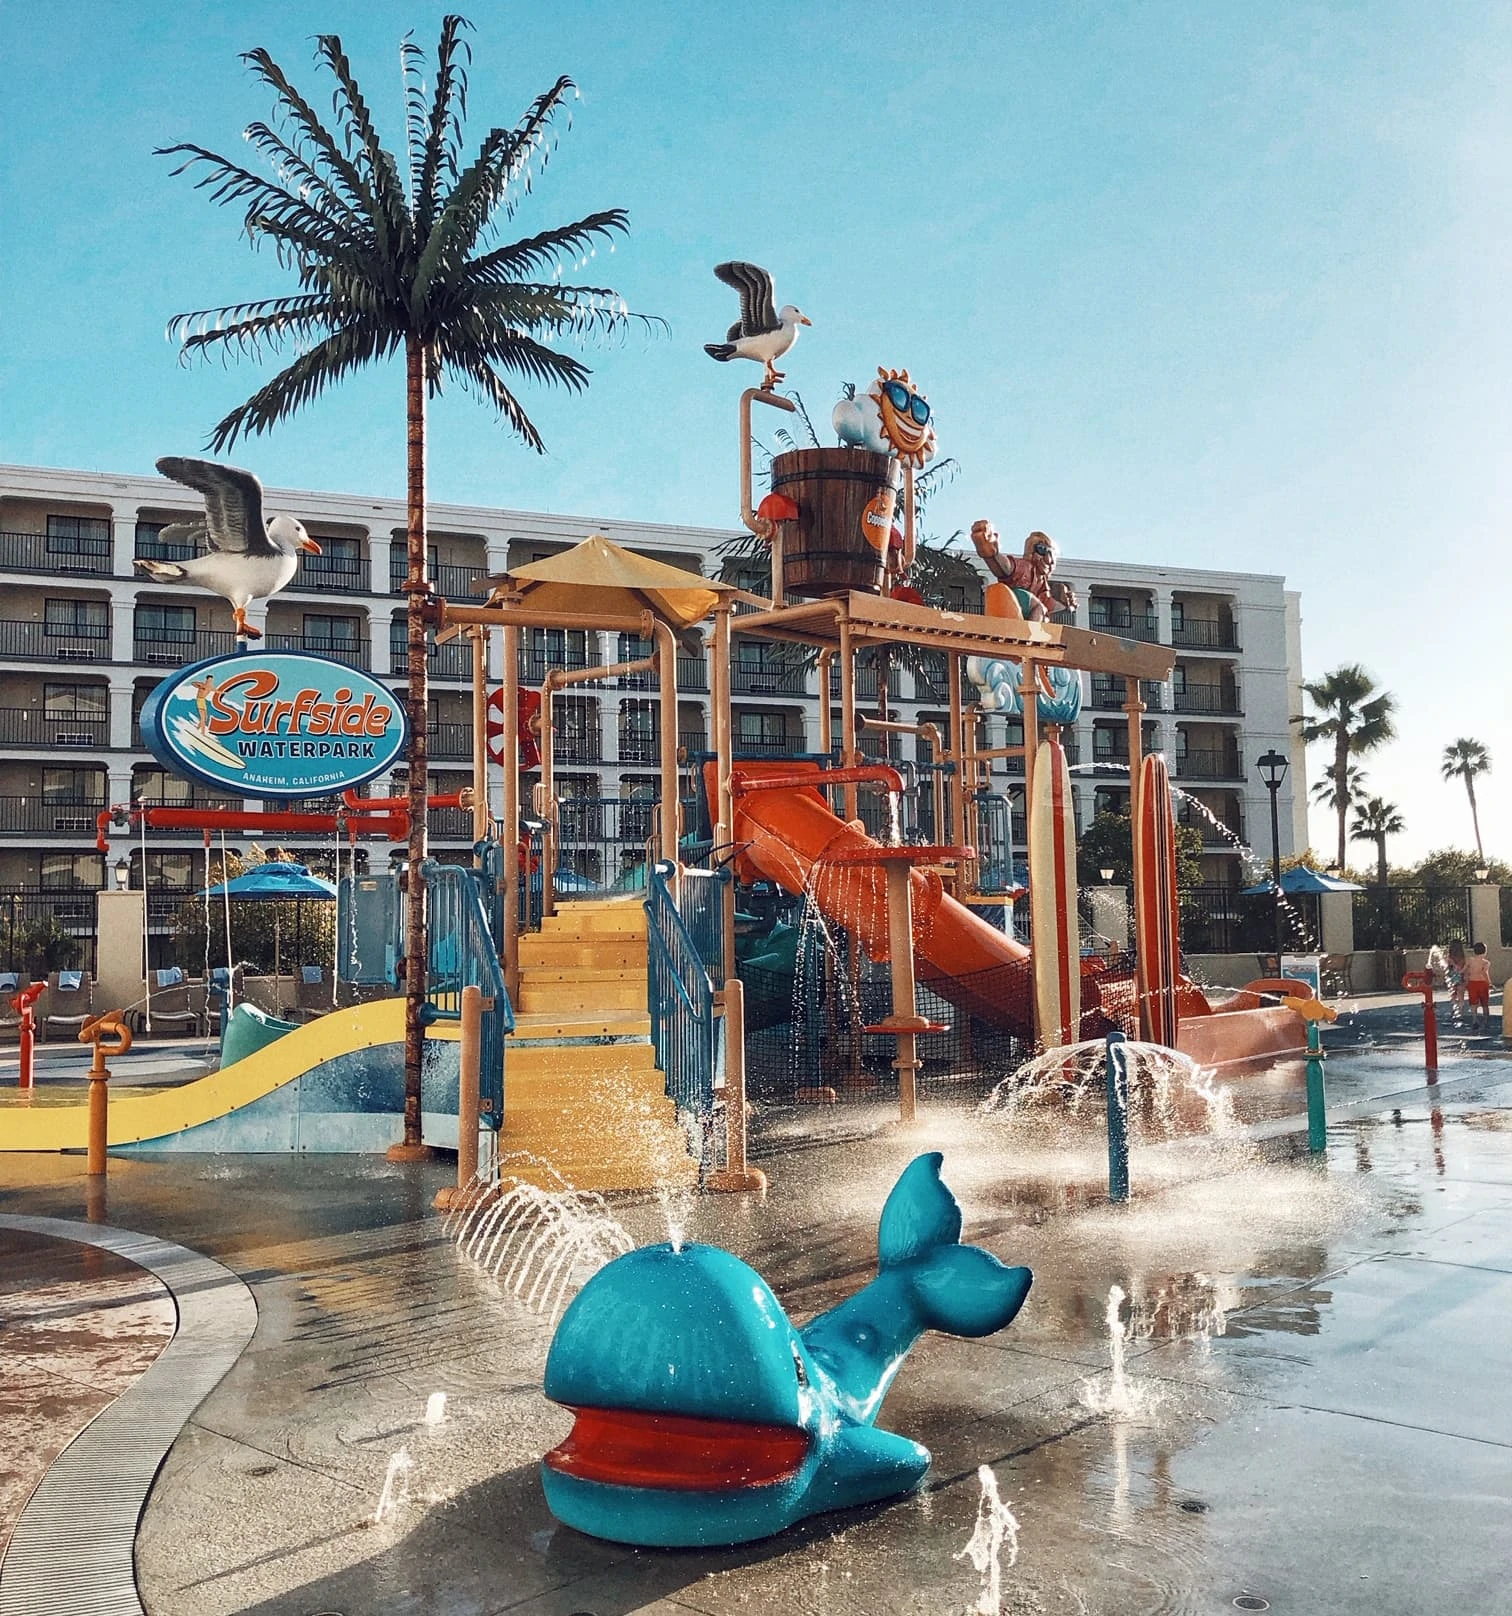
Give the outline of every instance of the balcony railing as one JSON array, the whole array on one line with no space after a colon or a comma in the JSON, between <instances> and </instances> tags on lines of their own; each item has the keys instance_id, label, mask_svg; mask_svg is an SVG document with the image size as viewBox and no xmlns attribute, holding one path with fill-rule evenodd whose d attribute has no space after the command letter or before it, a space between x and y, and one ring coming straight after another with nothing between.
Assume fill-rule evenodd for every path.
<instances>
[{"instance_id":1,"label":"balcony railing","mask_svg":"<svg viewBox=\"0 0 1512 1616\"><path fill-rule=\"evenodd\" d=\"M428 835L439 838L473 841L475 824L473 810L458 808L430 809L427 816Z\"/></svg>"},{"instance_id":2,"label":"balcony railing","mask_svg":"<svg viewBox=\"0 0 1512 1616\"><path fill-rule=\"evenodd\" d=\"M165 542L160 537L143 535L136 538L134 549L135 559L180 562L191 559L201 551L194 544L185 542Z\"/></svg>"},{"instance_id":3,"label":"balcony railing","mask_svg":"<svg viewBox=\"0 0 1512 1616\"><path fill-rule=\"evenodd\" d=\"M111 576L113 568L113 543L109 536L72 537L0 530L0 569L51 574Z\"/></svg>"},{"instance_id":4,"label":"balcony railing","mask_svg":"<svg viewBox=\"0 0 1512 1616\"><path fill-rule=\"evenodd\" d=\"M305 552L299 555L299 565L294 579L287 587L292 590L326 593L368 593L370 586L370 563L366 557L333 553L318 555Z\"/></svg>"},{"instance_id":5,"label":"balcony railing","mask_svg":"<svg viewBox=\"0 0 1512 1616\"><path fill-rule=\"evenodd\" d=\"M856 698L862 700L875 700L878 695L880 683L878 670L875 666L859 665L854 670L854 690ZM901 699L901 686L899 670L895 665L889 669L887 688L889 696L894 699ZM838 699L841 693L840 670L832 664L830 676L830 694L832 699Z\"/></svg>"},{"instance_id":6,"label":"balcony railing","mask_svg":"<svg viewBox=\"0 0 1512 1616\"><path fill-rule=\"evenodd\" d=\"M428 567L428 578L434 590L446 599L463 599L474 595L476 583L488 575L487 565L432 564ZM407 560L403 544L396 540L390 551L390 594L404 595L407 576Z\"/></svg>"},{"instance_id":7,"label":"balcony railing","mask_svg":"<svg viewBox=\"0 0 1512 1616\"><path fill-rule=\"evenodd\" d=\"M1175 759L1175 774L1178 779L1211 779L1238 780L1243 778L1242 761L1237 753L1217 750L1191 750Z\"/></svg>"},{"instance_id":8,"label":"balcony railing","mask_svg":"<svg viewBox=\"0 0 1512 1616\"><path fill-rule=\"evenodd\" d=\"M470 680L472 676L472 653L470 644L459 641L452 641L440 646L431 646L427 656L427 670L430 678L457 680ZM407 643L403 638L393 637L390 642L390 677L406 678L408 673L408 654Z\"/></svg>"},{"instance_id":9,"label":"balcony railing","mask_svg":"<svg viewBox=\"0 0 1512 1616\"><path fill-rule=\"evenodd\" d=\"M38 708L0 708L0 745L60 749L73 747L102 748L109 745L109 720L105 715L48 714Z\"/></svg>"},{"instance_id":10,"label":"balcony railing","mask_svg":"<svg viewBox=\"0 0 1512 1616\"><path fill-rule=\"evenodd\" d=\"M574 728L566 730L554 729L552 753L554 764L595 764L602 761L602 737L597 728L580 729Z\"/></svg>"},{"instance_id":11,"label":"balcony railing","mask_svg":"<svg viewBox=\"0 0 1512 1616\"><path fill-rule=\"evenodd\" d=\"M805 686L805 671L802 667L773 660L769 662L731 660L731 690L733 694L766 695L803 694Z\"/></svg>"},{"instance_id":12,"label":"balcony railing","mask_svg":"<svg viewBox=\"0 0 1512 1616\"><path fill-rule=\"evenodd\" d=\"M702 692L708 689L708 667L704 658L679 656L676 659L676 684L679 691Z\"/></svg>"},{"instance_id":13,"label":"balcony railing","mask_svg":"<svg viewBox=\"0 0 1512 1616\"><path fill-rule=\"evenodd\" d=\"M1211 714L1237 716L1243 711L1237 691L1219 686L1189 685L1184 689L1175 692L1173 696L1173 710L1178 713Z\"/></svg>"},{"instance_id":14,"label":"balcony railing","mask_svg":"<svg viewBox=\"0 0 1512 1616\"><path fill-rule=\"evenodd\" d=\"M619 760L623 762L654 763L660 759L660 740L658 734L629 733L620 731L618 749Z\"/></svg>"},{"instance_id":15,"label":"balcony railing","mask_svg":"<svg viewBox=\"0 0 1512 1616\"><path fill-rule=\"evenodd\" d=\"M1126 685L1124 680L1116 679L1109 683L1094 680L1092 691L1091 705L1094 710L1106 711L1123 710L1126 702ZM1162 685L1153 681L1141 681L1140 694L1147 710L1159 712L1162 708Z\"/></svg>"},{"instance_id":16,"label":"balcony railing","mask_svg":"<svg viewBox=\"0 0 1512 1616\"><path fill-rule=\"evenodd\" d=\"M1098 612L1098 603L1095 598L1089 604L1088 628L1093 631L1110 633L1122 638L1152 643L1158 642L1158 619L1156 614L1147 612Z\"/></svg>"},{"instance_id":17,"label":"balcony railing","mask_svg":"<svg viewBox=\"0 0 1512 1616\"><path fill-rule=\"evenodd\" d=\"M432 721L427 728L429 754L430 758L454 760L471 758L473 754L472 737L472 726L468 723L444 721Z\"/></svg>"},{"instance_id":18,"label":"balcony railing","mask_svg":"<svg viewBox=\"0 0 1512 1616\"><path fill-rule=\"evenodd\" d=\"M39 795L0 796L0 835L87 835L92 838L97 832L97 816L106 805L103 796L98 799L45 800Z\"/></svg>"},{"instance_id":19,"label":"balcony railing","mask_svg":"<svg viewBox=\"0 0 1512 1616\"><path fill-rule=\"evenodd\" d=\"M578 671L601 665L601 660L595 648L577 649L568 647L556 653L542 647L522 647L518 656L518 677L521 683L538 688L551 670Z\"/></svg>"},{"instance_id":20,"label":"balcony railing","mask_svg":"<svg viewBox=\"0 0 1512 1616\"><path fill-rule=\"evenodd\" d=\"M275 651L301 651L316 654L350 666L366 669L369 665L369 643L366 639L302 634L284 634L270 633L266 639L267 649Z\"/></svg>"},{"instance_id":21,"label":"balcony railing","mask_svg":"<svg viewBox=\"0 0 1512 1616\"><path fill-rule=\"evenodd\" d=\"M1234 624L1214 620L1188 619L1179 627L1173 627L1171 635L1172 647L1234 651L1240 649Z\"/></svg>"},{"instance_id":22,"label":"balcony railing","mask_svg":"<svg viewBox=\"0 0 1512 1616\"><path fill-rule=\"evenodd\" d=\"M0 619L0 658L72 662L110 660L110 634L108 624L82 624L69 627L33 621Z\"/></svg>"},{"instance_id":23,"label":"balcony railing","mask_svg":"<svg viewBox=\"0 0 1512 1616\"><path fill-rule=\"evenodd\" d=\"M135 626L133 642L133 659L151 666L172 667L186 665L209 657L232 654L236 647L236 635L229 631L212 631L174 632Z\"/></svg>"}]
</instances>

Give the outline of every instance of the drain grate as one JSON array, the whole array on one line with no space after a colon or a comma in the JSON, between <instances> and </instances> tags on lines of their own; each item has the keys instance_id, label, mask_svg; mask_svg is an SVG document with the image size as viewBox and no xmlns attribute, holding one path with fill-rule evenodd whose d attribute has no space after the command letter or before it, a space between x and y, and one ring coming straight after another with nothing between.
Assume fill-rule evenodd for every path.
<instances>
[{"instance_id":1,"label":"drain grate","mask_svg":"<svg viewBox=\"0 0 1512 1616\"><path fill-rule=\"evenodd\" d=\"M144 1616L134 1577L133 1552L138 1520L158 1468L190 1416L241 1355L256 1326L256 1307L251 1293L238 1277L211 1259L182 1246L143 1234L70 1220L0 1215L0 1226L112 1251L159 1277L172 1296L178 1313L177 1331L157 1359L128 1390L97 1416L52 1463L18 1519L0 1571L0 1616Z\"/></svg>"},{"instance_id":2,"label":"drain grate","mask_svg":"<svg viewBox=\"0 0 1512 1616\"><path fill-rule=\"evenodd\" d=\"M1187 1499L1180 1502L1179 1508L1185 1512L1195 1514L1203 1514L1208 1512L1210 1507L1206 1502L1196 1499Z\"/></svg>"},{"instance_id":3,"label":"drain grate","mask_svg":"<svg viewBox=\"0 0 1512 1616\"><path fill-rule=\"evenodd\" d=\"M1269 1601L1259 1596L1244 1594L1236 1597L1233 1601L1234 1608L1246 1611L1268 1611L1270 1607Z\"/></svg>"}]
</instances>

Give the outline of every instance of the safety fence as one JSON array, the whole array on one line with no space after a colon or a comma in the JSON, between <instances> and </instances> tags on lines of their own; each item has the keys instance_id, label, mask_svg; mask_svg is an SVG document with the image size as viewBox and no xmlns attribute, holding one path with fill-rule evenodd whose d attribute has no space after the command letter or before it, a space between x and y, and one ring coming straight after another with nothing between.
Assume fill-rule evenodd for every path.
<instances>
[{"instance_id":1,"label":"safety fence","mask_svg":"<svg viewBox=\"0 0 1512 1616\"><path fill-rule=\"evenodd\" d=\"M505 1038L514 1029L514 1017L487 914L484 886L476 871L427 859L421 867L427 895L427 1016L434 1021L460 1021L462 990L468 986L479 986L484 1000L480 1045L480 1118L488 1127L498 1130L503 1122Z\"/></svg>"},{"instance_id":2,"label":"safety fence","mask_svg":"<svg viewBox=\"0 0 1512 1616\"><path fill-rule=\"evenodd\" d=\"M52 969L77 969L95 971L98 895L94 889L65 889L19 888L0 892L0 970L22 977L44 975Z\"/></svg>"},{"instance_id":3,"label":"safety fence","mask_svg":"<svg viewBox=\"0 0 1512 1616\"><path fill-rule=\"evenodd\" d=\"M1355 893L1353 907L1354 945L1357 950L1424 947L1471 939L1468 892L1463 888L1439 889L1422 887L1376 886Z\"/></svg>"},{"instance_id":4,"label":"safety fence","mask_svg":"<svg viewBox=\"0 0 1512 1616\"><path fill-rule=\"evenodd\" d=\"M690 930L678 908L673 888L674 867L659 860L650 870L646 904L648 944L648 1000L657 1065L665 1075L668 1094L680 1110L704 1119L712 1113L720 1027L716 1024L713 983Z\"/></svg>"}]
</instances>

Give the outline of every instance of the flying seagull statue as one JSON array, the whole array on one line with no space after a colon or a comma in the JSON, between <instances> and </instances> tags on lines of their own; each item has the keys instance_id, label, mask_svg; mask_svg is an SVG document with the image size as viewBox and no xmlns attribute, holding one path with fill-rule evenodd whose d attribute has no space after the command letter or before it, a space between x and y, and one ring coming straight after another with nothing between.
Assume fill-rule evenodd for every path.
<instances>
[{"instance_id":1,"label":"flying seagull statue","mask_svg":"<svg viewBox=\"0 0 1512 1616\"><path fill-rule=\"evenodd\" d=\"M241 638L261 638L261 631L246 622L245 610L253 600L265 600L288 586L297 571L299 553L321 554L320 548L297 519L283 514L264 520L262 487L255 474L202 459L168 456L155 462L159 473L203 495L205 509L204 520L166 526L159 535L162 542L195 545L207 541L208 552L179 563L137 559L134 564L158 583L194 585L221 595L232 605L236 635Z\"/></svg>"},{"instance_id":2,"label":"flying seagull statue","mask_svg":"<svg viewBox=\"0 0 1512 1616\"><path fill-rule=\"evenodd\" d=\"M730 261L714 267L717 279L739 292L741 308L740 319L729 328L726 342L705 344L705 352L721 363L740 357L765 364L764 388L771 389L784 378L775 368L775 361L785 355L797 340L798 327L813 323L796 307L790 304L776 310L773 279L768 271L748 262Z\"/></svg>"}]
</instances>

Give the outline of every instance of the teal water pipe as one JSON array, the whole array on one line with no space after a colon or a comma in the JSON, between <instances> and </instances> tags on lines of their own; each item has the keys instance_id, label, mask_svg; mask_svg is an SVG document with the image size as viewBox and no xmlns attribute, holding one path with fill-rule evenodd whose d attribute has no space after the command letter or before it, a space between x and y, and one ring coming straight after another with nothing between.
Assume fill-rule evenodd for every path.
<instances>
[{"instance_id":1,"label":"teal water pipe","mask_svg":"<svg viewBox=\"0 0 1512 1616\"><path fill-rule=\"evenodd\" d=\"M1126 1041L1122 1031L1115 1029L1106 1034L1106 1049L1107 1123L1109 1170L1109 1198L1112 1203L1127 1203L1130 1194L1128 1139L1128 1075Z\"/></svg>"},{"instance_id":2,"label":"teal water pipe","mask_svg":"<svg viewBox=\"0 0 1512 1616\"><path fill-rule=\"evenodd\" d=\"M1307 1023L1308 1056L1306 1068L1307 1079L1308 1133L1309 1150L1315 1154L1325 1153L1327 1146L1326 1121L1326 1100L1323 1070L1324 1053L1321 1042L1320 1024L1315 1020Z\"/></svg>"}]
</instances>

